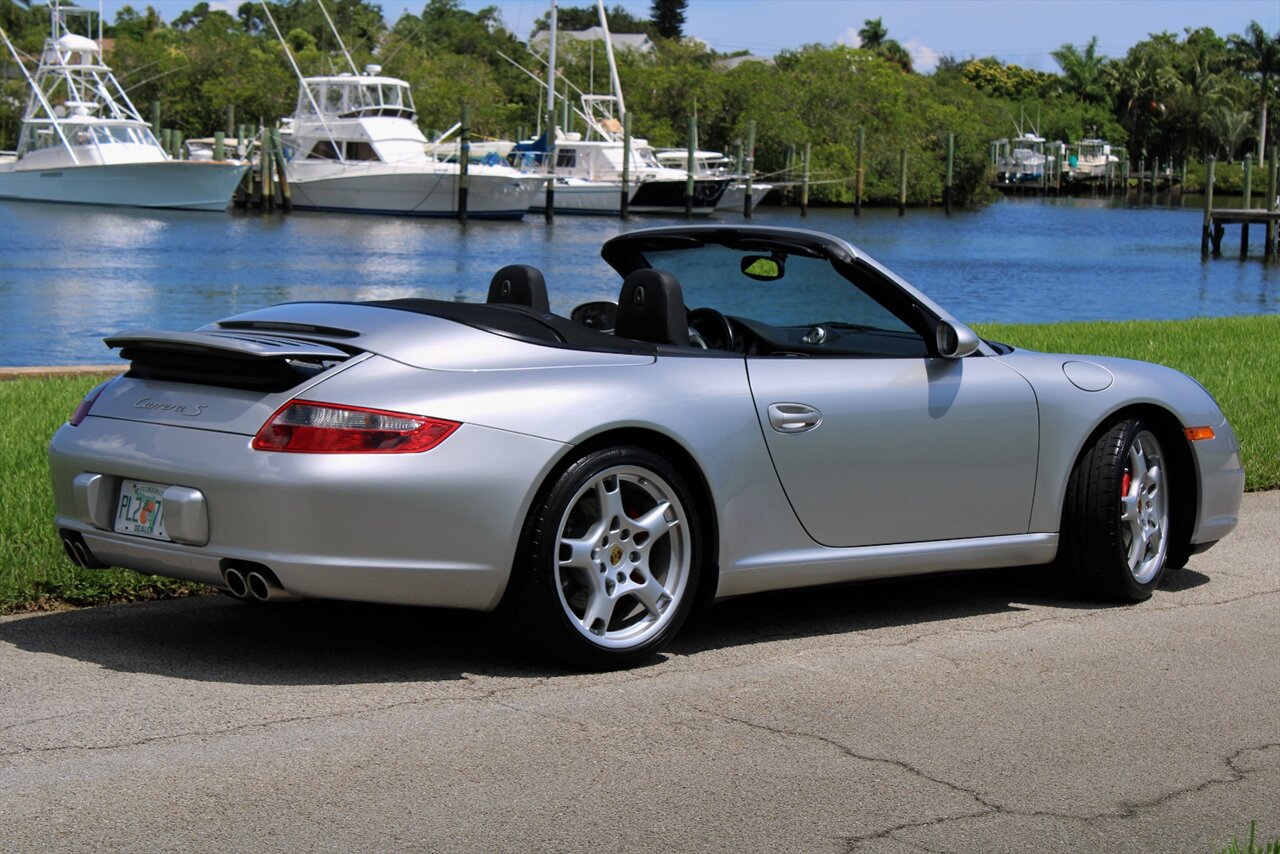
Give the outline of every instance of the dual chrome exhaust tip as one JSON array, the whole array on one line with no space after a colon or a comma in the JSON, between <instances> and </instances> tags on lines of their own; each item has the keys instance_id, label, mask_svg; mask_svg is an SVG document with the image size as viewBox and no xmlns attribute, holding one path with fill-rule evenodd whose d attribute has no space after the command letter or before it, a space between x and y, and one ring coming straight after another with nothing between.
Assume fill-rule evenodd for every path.
<instances>
[{"instance_id":1,"label":"dual chrome exhaust tip","mask_svg":"<svg viewBox=\"0 0 1280 854\"><path fill-rule=\"evenodd\" d=\"M264 566L240 562L228 563L224 567L222 573L227 592L237 599L267 602L294 601L302 598L286 590L272 571Z\"/></svg>"},{"instance_id":2,"label":"dual chrome exhaust tip","mask_svg":"<svg viewBox=\"0 0 1280 854\"><path fill-rule=\"evenodd\" d=\"M59 533L61 542L68 558L77 566L87 569L106 569L108 565L95 556L79 532L68 529L62 529Z\"/></svg>"}]
</instances>

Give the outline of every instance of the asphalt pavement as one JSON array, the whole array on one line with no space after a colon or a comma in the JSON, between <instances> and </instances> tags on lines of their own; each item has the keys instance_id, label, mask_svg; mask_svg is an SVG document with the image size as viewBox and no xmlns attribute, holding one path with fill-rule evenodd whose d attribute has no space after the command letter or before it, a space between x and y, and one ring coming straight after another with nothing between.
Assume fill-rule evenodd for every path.
<instances>
[{"instance_id":1,"label":"asphalt pavement","mask_svg":"<svg viewBox=\"0 0 1280 854\"><path fill-rule=\"evenodd\" d=\"M746 597L717 606L651 665L620 673L574 675L542 665L494 615L326 603L250 607L219 596L0 618L0 850L184 851L931 852L1211 852L1248 833L1250 819L1271 839L1280 829L1280 492L1246 495L1238 532L1167 579L1151 601L1132 607L1097 607L1064 600L1047 569L998 570Z\"/></svg>"}]
</instances>

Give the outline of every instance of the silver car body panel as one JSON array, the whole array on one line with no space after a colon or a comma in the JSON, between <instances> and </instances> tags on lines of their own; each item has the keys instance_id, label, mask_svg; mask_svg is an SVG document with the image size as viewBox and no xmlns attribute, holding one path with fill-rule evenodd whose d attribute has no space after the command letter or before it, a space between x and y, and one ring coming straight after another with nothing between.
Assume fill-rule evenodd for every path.
<instances>
[{"instance_id":1,"label":"silver car body panel","mask_svg":"<svg viewBox=\"0 0 1280 854\"><path fill-rule=\"evenodd\" d=\"M557 466L576 458L584 445L655 440L680 448L682 475L706 489L720 596L892 575L1050 562L1056 553L1067 478L1088 437L1123 411L1158 406L1183 426L1212 426L1215 439L1189 443L1200 484L1192 543L1212 543L1235 527L1243 481L1236 438L1214 401L1194 380L1167 368L1139 362L1016 351L1003 355L986 343L964 359L749 356L684 348L596 349L534 343L428 314L358 304L305 303L271 307L167 338L169 344L208 344L233 328L300 340L298 354L347 356L285 392L267 392L126 377L108 384L81 425L61 427L49 448L58 527L81 533L89 549L105 563L222 586L226 561L254 562L270 567L288 592L304 596L484 609L494 607L504 593L528 510ZM411 413L462 423L441 445L421 454L302 454L255 451L251 437L292 398ZM165 542L110 531L121 482L127 478L177 488L180 542ZM871 266L939 320L959 321L854 248L837 241L851 260Z\"/></svg>"}]
</instances>

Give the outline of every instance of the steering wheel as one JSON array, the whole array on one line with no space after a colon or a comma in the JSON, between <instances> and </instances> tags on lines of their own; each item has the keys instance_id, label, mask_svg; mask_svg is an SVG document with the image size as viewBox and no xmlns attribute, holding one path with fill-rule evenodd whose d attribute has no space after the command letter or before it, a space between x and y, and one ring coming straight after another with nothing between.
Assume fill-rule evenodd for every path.
<instances>
[{"instance_id":1,"label":"steering wheel","mask_svg":"<svg viewBox=\"0 0 1280 854\"><path fill-rule=\"evenodd\" d=\"M721 313L713 308L701 307L687 312L691 343L704 349L717 349L731 352L736 351L736 340L731 322Z\"/></svg>"}]
</instances>

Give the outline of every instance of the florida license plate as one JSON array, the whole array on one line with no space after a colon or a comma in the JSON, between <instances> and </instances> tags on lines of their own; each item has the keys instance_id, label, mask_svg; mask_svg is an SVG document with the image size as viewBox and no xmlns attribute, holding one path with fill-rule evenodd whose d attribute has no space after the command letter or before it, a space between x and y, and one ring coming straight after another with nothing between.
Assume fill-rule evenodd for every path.
<instances>
[{"instance_id":1,"label":"florida license plate","mask_svg":"<svg viewBox=\"0 0 1280 854\"><path fill-rule=\"evenodd\" d=\"M164 527L164 509L163 494L168 486L151 483L126 480L122 482L114 530L119 533L145 537L161 540L169 540Z\"/></svg>"}]
</instances>

